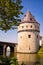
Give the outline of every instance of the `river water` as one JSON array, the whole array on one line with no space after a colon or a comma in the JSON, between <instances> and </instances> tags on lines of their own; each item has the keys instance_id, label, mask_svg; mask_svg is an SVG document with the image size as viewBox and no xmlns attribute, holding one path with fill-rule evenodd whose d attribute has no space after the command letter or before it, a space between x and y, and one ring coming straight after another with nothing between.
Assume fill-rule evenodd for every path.
<instances>
[{"instance_id":1,"label":"river water","mask_svg":"<svg viewBox=\"0 0 43 65\"><path fill-rule=\"evenodd\" d=\"M43 65L43 54L17 54L17 59L20 65L23 61L26 65Z\"/></svg>"},{"instance_id":2,"label":"river water","mask_svg":"<svg viewBox=\"0 0 43 65\"><path fill-rule=\"evenodd\" d=\"M43 65L43 54L25 54L18 53L14 54L14 57L15 55L19 63L20 65L23 61L26 65Z\"/></svg>"},{"instance_id":3,"label":"river water","mask_svg":"<svg viewBox=\"0 0 43 65\"><path fill-rule=\"evenodd\" d=\"M10 53L10 57L14 57L14 55L17 59L19 64L21 65L22 62L27 65L43 65L43 54L27 54L15 53ZM9 54L8 53L8 55L9 55Z\"/></svg>"}]
</instances>

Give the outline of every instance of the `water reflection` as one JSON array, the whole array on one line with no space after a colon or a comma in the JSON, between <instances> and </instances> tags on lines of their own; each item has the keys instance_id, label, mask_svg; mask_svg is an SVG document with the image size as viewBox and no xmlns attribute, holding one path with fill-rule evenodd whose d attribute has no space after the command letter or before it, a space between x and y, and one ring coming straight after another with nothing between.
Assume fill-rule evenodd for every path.
<instances>
[{"instance_id":1,"label":"water reflection","mask_svg":"<svg viewBox=\"0 0 43 65\"><path fill-rule=\"evenodd\" d=\"M21 65L22 61L23 62L27 65L43 65L43 54L25 54L15 53L11 52L10 57L11 57L15 56L17 59L20 65Z\"/></svg>"},{"instance_id":2,"label":"water reflection","mask_svg":"<svg viewBox=\"0 0 43 65\"><path fill-rule=\"evenodd\" d=\"M6 50L6 56L8 56L9 58L10 54L10 47L8 46Z\"/></svg>"},{"instance_id":3,"label":"water reflection","mask_svg":"<svg viewBox=\"0 0 43 65\"><path fill-rule=\"evenodd\" d=\"M43 54L22 54L11 52L10 54L10 58L15 57L16 57L20 65L21 65L22 61L23 62L27 65L43 65Z\"/></svg>"},{"instance_id":4,"label":"water reflection","mask_svg":"<svg viewBox=\"0 0 43 65\"><path fill-rule=\"evenodd\" d=\"M26 65L40 65L40 56L36 54L17 54L17 59L20 65L23 61Z\"/></svg>"}]
</instances>

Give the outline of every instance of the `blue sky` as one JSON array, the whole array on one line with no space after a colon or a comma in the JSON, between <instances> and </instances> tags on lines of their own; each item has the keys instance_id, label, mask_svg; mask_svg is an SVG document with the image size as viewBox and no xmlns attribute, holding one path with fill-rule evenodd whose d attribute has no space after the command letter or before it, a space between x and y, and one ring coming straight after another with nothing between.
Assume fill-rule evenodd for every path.
<instances>
[{"instance_id":1,"label":"blue sky","mask_svg":"<svg viewBox=\"0 0 43 65\"><path fill-rule=\"evenodd\" d=\"M24 13L25 14L27 10L30 11L35 18L40 24L40 35L43 36L43 0L22 0L22 4L24 7L22 10ZM19 41L18 40L18 37L17 30L9 30L9 31L5 33L5 32L0 30L0 41L15 42ZM22 20L23 16L23 15L20 16Z\"/></svg>"}]
</instances>

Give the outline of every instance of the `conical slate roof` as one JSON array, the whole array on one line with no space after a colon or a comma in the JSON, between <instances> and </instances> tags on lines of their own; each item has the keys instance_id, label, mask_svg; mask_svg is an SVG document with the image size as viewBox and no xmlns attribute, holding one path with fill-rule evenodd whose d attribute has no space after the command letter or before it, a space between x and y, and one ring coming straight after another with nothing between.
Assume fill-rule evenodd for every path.
<instances>
[{"instance_id":1,"label":"conical slate roof","mask_svg":"<svg viewBox=\"0 0 43 65\"><path fill-rule=\"evenodd\" d=\"M25 14L22 20L22 22L36 22L35 18L33 17L35 16L31 16L33 15L29 12L31 11L27 11L26 16Z\"/></svg>"}]
</instances>

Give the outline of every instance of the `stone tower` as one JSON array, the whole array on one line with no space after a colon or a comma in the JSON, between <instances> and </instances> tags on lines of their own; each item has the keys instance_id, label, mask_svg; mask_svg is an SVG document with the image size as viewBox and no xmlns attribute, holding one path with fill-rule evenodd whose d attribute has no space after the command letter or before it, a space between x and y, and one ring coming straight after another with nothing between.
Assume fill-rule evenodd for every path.
<instances>
[{"instance_id":1,"label":"stone tower","mask_svg":"<svg viewBox=\"0 0 43 65\"><path fill-rule=\"evenodd\" d=\"M29 10L26 14L26 16L25 14L19 26L18 27L18 43L17 52L26 53L33 53L37 52L37 51L39 47L39 39L40 35L39 37L40 29L40 25L35 19L33 15L32 17L32 14L30 12Z\"/></svg>"}]
</instances>

